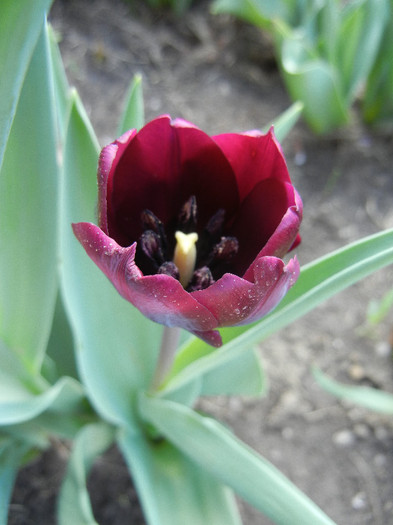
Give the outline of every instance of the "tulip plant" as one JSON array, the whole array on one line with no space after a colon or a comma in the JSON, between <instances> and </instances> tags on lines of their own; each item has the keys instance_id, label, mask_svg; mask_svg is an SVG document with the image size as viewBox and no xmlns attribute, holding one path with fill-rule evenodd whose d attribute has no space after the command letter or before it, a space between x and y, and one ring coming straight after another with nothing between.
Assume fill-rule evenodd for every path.
<instances>
[{"instance_id":1,"label":"tulip plant","mask_svg":"<svg viewBox=\"0 0 393 525\"><path fill-rule=\"evenodd\" d=\"M345 2L341 0L278 0L274 2L247 0L214 0L213 11L230 13L262 28L272 34L277 58L284 82L291 97L304 103L304 117L312 130L318 133L326 133L350 121L351 107L356 99L363 94L363 116L367 123L387 121L393 118L391 89L393 70L391 61L393 8L393 0L360 0Z\"/></svg>"},{"instance_id":2,"label":"tulip plant","mask_svg":"<svg viewBox=\"0 0 393 525\"><path fill-rule=\"evenodd\" d=\"M278 524L330 525L334 522L273 466L233 435L225 426L194 409L200 395L261 395L265 388L255 344L299 317L322 301L374 271L393 262L393 230L359 240L300 269L294 254L285 263L282 258L298 244L303 203L291 182L278 138L282 138L302 109L297 105L286 112L266 134L257 131L209 136L187 121L161 116L144 125L140 78L135 78L121 122L118 139L101 150L78 95L67 83L60 55L46 18L51 0L3 0L0 21L0 278L0 524L7 524L7 508L18 469L58 437L72 442L72 450L58 501L59 525L95 523L85 482L93 461L115 442L125 458L149 525L204 524L229 525L242 523L234 499L234 492Z\"/></svg>"}]
</instances>

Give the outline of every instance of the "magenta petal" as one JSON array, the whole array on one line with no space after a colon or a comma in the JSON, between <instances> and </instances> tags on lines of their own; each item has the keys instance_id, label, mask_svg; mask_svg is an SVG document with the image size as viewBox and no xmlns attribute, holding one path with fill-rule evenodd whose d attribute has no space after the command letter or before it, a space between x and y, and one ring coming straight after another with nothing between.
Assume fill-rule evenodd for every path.
<instances>
[{"instance_id":1,"label":"magenta petal","mask_svg":"<svg viewBox=\"0 0 393 525\"><path fill-rule=\"evenodd\" d=\"M108 187L111 192L112 186L112 177L117 164L124 150L131 141L138 131L133 129L126 132L117 140L102 149L99 160L97 177L98 179L98 201L99 225L104 232L108 234L107 205L107 201Z\"/></svg>"},{"instance_id":2,"label":"magenta petal","mask_svg":"<svg viewBox=\"0 0 393 525\"><path fill-rule=\"evenodd\" d=\"M85 249L89 256L106 275L121 295L135 306L149 319L168 326L176 326L195 333L200 337L203 335L198 332L209 332L202 338L218 342L217 336L210 332L217 327L217 321L211 313L185 290L177 280L167 275L154 275L144 276L136 265L134 259L135 255L136 243L126 248L120 246L95 225L90 223L73 224L74 233Z\"/></svg>"},{"instance_id":3,"label":"magenta petal","mask_svg":"<svg viewBox=\"0 0 393 525\"><path fill-rule=\"evenodd\" d=\"M232 326L250 323L258 320L271 311L281 300L291 286L295 283L299 273L299 265L297 259L293 259L285 266L281 259L274 257L262 257L253 264L253 283L247 280L232 274L226 274L214 284L204 290L193 292L192 295L216 317L220 326Z\"/></svg>"},{"instance_id":4,"label":"magenta petal","mask_svg":"<svg viewBox=\"0 0 393 525\"><path fill-rule=\"evenodd\" d=\"M217 135L212 137L221 149L231 165L237 179L240 197L241 200L252 190L254 186L262 180L269 178L274 178L283 182L291 182L285 160L280 146L276 139L272 127L267 134L252 132L241 134L232 133Z\"/></svg>"},{"instance_id":5,"label":"magenta petal","mask_svg":"<svg viewBox=\"0 0 393 525\"><path fill-rule=\"evenodd\" d=\"M191 332L197 337L201 339L205 342L217 348L221 346L222 346L222 338L218 330L212 330L214 331L209 331L203 332L195 331Z\"/></svg>"},{"instance_id":6,"label":"magenta petal","mask_svg":"<svg viewBox=\"0 0 393 525\"><path fill-rule=\"evenodd\" d=\"M107 219L109 227L109 233L121 246L127 246L139 238L142 232L140 218L142 211L149 208L164 224L170 224L177 216L182 205L194 194L199 205L198 210L200 224L204 225L217 210L217 202L231 216L236 210L239 204L239 199L236 178L229 163L216 143L205 132L182 120L171 120L169 116L162 116L150 122L128 141L124 149L116 155L116 167L114 175L108 179L107 202Z\"/></svg>"},{"instance_id":7,"label":"magenta petal","mask_svg":"<svg viewBox=\"0 0 393 525\"><path fill-rule=\"evenodd\" d=\"M286 212L275 230L260 252L256 256L254 261L247 270L243 277L248 280L253 280L254 264L261 257L266 256L283 257L300 242L300 237L298 233L302 217L303 204L300 197L296 190L288 184L288 191L294 195L290 198L295 202L292 206L289 206Z\"/></svg>"}]
</instances>

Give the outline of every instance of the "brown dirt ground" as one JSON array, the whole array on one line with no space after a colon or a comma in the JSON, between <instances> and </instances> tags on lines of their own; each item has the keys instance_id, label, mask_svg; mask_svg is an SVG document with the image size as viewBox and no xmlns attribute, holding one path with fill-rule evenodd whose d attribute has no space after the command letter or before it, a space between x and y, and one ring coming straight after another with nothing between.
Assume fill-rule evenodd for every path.
<instances>
[{"instance_id":1,"label":"brown dirt ground","mask_svg":"<svg viewBox=\"0 0 393 525\"><path fill-rule=\"evenodd\" d=\"M270 385L269 393L264 399L216 398L202 401L203 408L232 427L236 434L270 460L327 512L340 525L386 525L393 522L393 419L336 400L321 390L312 378L310 367L315 364L337 379L355 384L367 384L393 392L393 370L389 340L392 316L373 329L366 325L366 311L370 299L379 298L392 286L392 269L388 268L373 275L327 302L300 320L261 344L261 353ZM201 2L179 19L168 13L151 11L141 2L128 3L121 0L56 0L50 18L61 39L60 45L70 81L79 91L102 145L113 140L123 101L131 76L140 71L143 75L147 120L165 112L190 120L209 133L236 132L263 127L290 104L276 67L269 38L258 30L225 16L214 17L208 13L208 3ZM349 242L392 225L393 165L393 138L364 128L354 113L354 124L325 138L314 137L303 123L298 124L283 144L292 178L304 200L303 243L296 251L302 264ZM10 511L9 525L51 525L55 523L54 512L56 493L68 454L67 445L56 443L42 457L22 470L17 480ZM145 523L120 453L113 449L98 461L89 479L95 513L100 525L132 523L138 525ZM240 503L245 525L262 525L270 522L249 506Z\"/></svg>"}]
</instances>

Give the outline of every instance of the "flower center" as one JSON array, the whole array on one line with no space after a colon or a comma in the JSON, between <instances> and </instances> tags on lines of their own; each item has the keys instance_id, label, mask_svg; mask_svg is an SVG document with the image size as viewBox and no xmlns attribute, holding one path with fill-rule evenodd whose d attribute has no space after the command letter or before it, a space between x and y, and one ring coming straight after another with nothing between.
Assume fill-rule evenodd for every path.
<instances>
[{"instance_id":1,"label":"flower center","mask_svg":"<svg viewBox=\"0 0 393 525\"><path fill-rule=\"evenodd\" d=\"M176 246L174 252L173 263L177 266L179 273L179 280L185 289L188 285L194 272L197 254L196 245L198 238L198 234L194 232L187 234L180 231L175 232Z\"/></svg>"},{"instance_id":2,"label":"flower center","mask_svg":"<svg viewBox=\"0 0 393 525\"><path fill-rule=\"evenodd\" d=\"M180 281L184 288L191 292L206 288L227 271L228 265L238 252L238 240L234 237L222 235L225 217L225 210L219 209L209 220L203 229L199 229L200 233L196 233L197 229L197 205L195 196L191 196L182 207L175 224L164 225L152 211L146 209L142 212L141 217L143 232L138 242L136 256L138 265L145 275L160 273L172 276Z\"/></svg>"}]
</instances>

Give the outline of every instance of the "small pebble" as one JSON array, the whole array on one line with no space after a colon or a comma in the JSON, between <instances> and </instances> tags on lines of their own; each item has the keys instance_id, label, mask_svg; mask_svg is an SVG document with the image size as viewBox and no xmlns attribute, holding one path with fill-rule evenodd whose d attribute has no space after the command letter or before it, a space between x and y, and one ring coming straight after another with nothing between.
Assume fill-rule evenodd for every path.
<instances>
[{"instance_id":1,"label":"small pebble","mask_svg":"<svg viewBox=\"0 0 393 525\"><path fill-rule=\"evenodd\" d=\"M375 349L377 355L383 357L389 357L392 351L391 347L388 341L381 341L376 344Z\"/></svg>"},{"instance_id":2,"label":"small pebble","mask_svg":"<svg viewBox=\"0 0 393 525\"><path fill-rule=\"evenodd\" d=\"M361 510L365 508L367 504L365 492L359 492L352 498L351 503L353 509L356 510Z\"/></svg>"},{"instance_id":3,"label":"small pebble","mask_svg":"<svg viewBox=\"0 0 393 525\"><path fill-rule=\"evenodd\" d=\"M347 446L352 445L355 441L355 436L353 432L351 430L347 429L343 429L334 433L332 437L333 441L334 444L338 446Z\"/></svg>"},{"instance_id":4,"label":"small pebble","mask_svg":"<svg viewBox=\"0 0 393 525\"><path fill-rule=\"evenodd\" d=\"M348 373L350 378L356 381L362 380L365 376L365 372L363 367L361 365L357 364L353 364L349 366Z\"/></svg>"}]
</instances>

